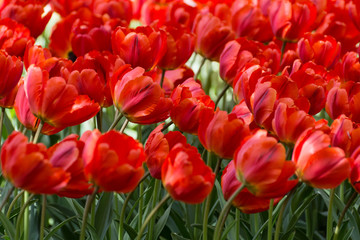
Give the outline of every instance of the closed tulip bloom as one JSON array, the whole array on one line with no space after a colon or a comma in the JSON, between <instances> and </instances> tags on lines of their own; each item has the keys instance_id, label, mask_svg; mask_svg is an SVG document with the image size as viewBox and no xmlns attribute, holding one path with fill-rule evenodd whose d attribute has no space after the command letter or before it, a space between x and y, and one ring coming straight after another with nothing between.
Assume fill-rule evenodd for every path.
<instances>
[{"instance_id":1,"label":"closed tulip bloom","mask_svg":"<svg viewBox=\"0 0 360 240\"><path fill-rule=\"evenodd\" d=\"M214 184L215 176L210 167L207 166L202 159L196 148L188 144L184 145L180 143L172 148L169 153L163 164L161 175L162 183L173 199L191 204L195 204L203 202L206 197L210 194Z\"/></svg>"},{"instance_id":2,"label":"closed tulip bloom","mask_svg":"<svg viewBox=\"0 0 360 240\"><path fill-rule=\"evenodd\" d=\"M20 59L14 56L10 56L5 52L0 50L0 99L11 93L11 92L17 85L19 81L23 71L23 65Z\"/></svg>"},{"instance_id":3,"label":"closed tulip bloom","mask_svg":"<svg viewBox=\"0 0 360 240\"><path fill-rule=\"evenodd\" d=\"M340 57L341 50L341 46L340 42L337 42L336 39L331 36L324 35L319 33L306 33L303 38L300 39L297 46L297 51L300 58L304 63L310 61L312 61L319 65L321 65L327 68L332 68L336 64Z\"/></svg>"},{"instance_id":4,"label":"closed tulip bloom","mask_svg":"<svg viewBox=\"0 0 360 240\"><path fill-rule=\"evenodd\" d=\"M159 68L164 69L175 69L181 66L186 63L186 62L191 56L194 50L194 36L190 32L190 31L185 28L178 28L168 25L166 25L161 29L165 30L167 37L166 43L167 45L167 50L164 55L160 60L158 64L157 64Z\"/></svg>"},{"instance_id":5,"label":"closed tulip bloom","mask_svg":"<svg viewBox=\"0 0 360 240\"><path fill-rule=\"evenodd\" d=\"M60 190L57 195L64 197L75 198L79 198L92 193L92 185L88 181L84 173L84 163L82 157L84 146L84 142L78 140L78 136L72 133L60 142L54 145L48 149L48 154L50 162L52 163L54 167L59 167L63 169L70 174L70 180L65 187Z\"/></svg>"},{"instance_id":6,"label":"closed tulip bloom","mask_svg":"<svg viewBox=\"0 0 360 240\"><path fill-rule=\"evenodd\" d=\"M317 11L316 6L309 0L275 0L270 4L268 14L270 22L274 35L278 38L284 41L296 41L297 39L301 38L304 33L312 30L311 28L314 23L316 19Z\"/></svg>"},{"instance_id":7,"label":"closed tulip bloom","mask_svg":"<svg viewBox=\"0 0 360 240\"><path fill-rule=\"evenodd\" d=\"M345 154L350 157L350 150L352 147L352 133L354 129L353 126L353 122L349 118L344 115L340 115L337 119L335 119L331 125L331 131L329 135L330 135L331 139L331 145L335 147L338 147L344 150Z\"/></svg>"},{"instance_id":8,"label":"closed tulip bloom","mask_svg":"<svg viewBox=\"0 0 360 240\"><path fill-rule=\"evenodd\" d=\"M19 87L18 91L16 95L14 104L14 108L16 115L17 118L22 125L33 132L37 130L39 123L39 122L36 116L31 112L29 102L27 97L25 93L23 83L22 82ZM57 133L65 128L66 127L56 127L52 126L45 122L43 128L41 129L41 133L47 135L51 135Z\"/></svg>"},{"instance_id":9,"label":"closed tulip bloom","mask_svg":"<svg viewBox=\"0 0 360 240\"><path fill-rule=\"evenodd\" d=\"M176 131L169 132L163 135L162 130L164 123L162 123L151 132L145 145L145 152L147 156L146 162L150 173L153 178L161 179L161 171L162 165L164 161L172 147L178 143L186 144L186 137L181 134L180 132Z\"/></svg>"},{"instance_id":10,"label":"closed tulip bloom","mask_svg":"<svg viewBox=\"0 0 360 240\"><path fill-rule=\"evenodd\" d=\"M329 147L331 139L328 135L318 130L309 129L300 136L295 145L292 157L292 161L296 164L296 173L300 180L316 188L334 188L341 184L345 179L349 177L351 167L350 160L346 158L343 149L336 147Z\"/></svg>"},{"instance_id":11,"label":"closed tulip bloom","mask_svg":"<svg viewBox=\"0 0 360 240\"><path fill-rule=\"evenodd\" d=\"M122 114L124 114L131 122L143 124L153 124L164 120L169 117L169 112L172 106L172 100L164 97L164 91L159 84L155 82L153 78L144 75L145 70L140 67L131 70L128 65L125 65L117 72L111 80L111 84L110 85L114 104Z\"/></svg>"},{"instance_id":12,"label":"closed tulip bloom","mask_svg":"<svg viewBox=\"0 0 360 240\"><path fill-rule=\"evenodd\" d=\"M250 132L248 125L246 125L242 119L238 119L236 115L233 113L228 114L227 112L218 110L214 112L210 110L207 110L201 113L200 122L198 132L199 139L206 150L213 152L221 158L230 159L232 158L236 149L244 138L248 136Z\"/></svg>"},{"instance_id":13,"label":"closed tulip bloom","mask_svg":"<svg viewBox=\"0 0 360 240\"><path fill-rule=\"evenodd\" d=\"M220 55L224 48L226 43L234 39L235 35L229 26L226 25L218 18L209 13L205 14L199 13L195 19L192 32L196 34L195 43L195 52L196 52L203 56L203 57L213 61L219 61Z\"/></svg>"},{"instance_id":14,"label":"closed tulip bloom","mask_svg":"<svg viewBox=\"0 0 360 240\"><path fill-rule=\"evenodd\" d=\"M351 184L358 193L360 193L360 147L358 147L353 153L351 156L352 159L354 159L349 178L349 180Z\"/></svg>"},{"instance_id":15,"label":"closed tulip bloom","mask_svg":"<svg viewBox=\"0 0 360 240\"><path fill-rule=\"evenodd\" d=\"M232 203L236 207L244 213L248 214L261 212L265 211L269 208L270 204L270 198L265 198L257 197L250 192L247 188L244 188L236 197ZM221 177L221 186L225 201L228 200L237 189L241 187L242 183L237 179L236 175L236 171L235 167L234 160L231 160L224 170ZM274 202L275 205L282 198L277 198Z\"/></svg>"},{"instance_id":16,"label":"closed tulip bloom","mask_svg":"<svg viewBox=\"0 0 360 240\"><path fill-rule=\"evenodd\" d=\"M137 67L141 67L147 70L151 70L160 60L164 55L166 51L166 35L164 31L153 28L149 26L142 26L135 29L129 29L121 27L116 28L113 32L111 37L112 47L114 54L118 54L125 62L125 63L130 64L133 68Z\"/></svg>"},{"instance_id":17,"label":"closed tulip bloom","mask_svg":"<svg viewBox=\"0 0 360 240\"><path fill-rule=\"evenodd\" d=\"M31 66L29 69L24 81L24 90L28 99L32 113L43 121L53 126L58 127L77 125L96 115L100 108L98 104L90 100L88 96L84 95L79 95L75 87L71 84L67 83L65 79L61 77L53 77L49 78L49 73L42 70L38 67Z\"/></svg>"},{"instance_id":18,"label":"closed tulip bloom","mask_svg":"<svg viewBox=\"0 0 360 240\"><path fill-rule=\"evenodd\" d=\"M113 130L102 135L97 129L92 132L88 131L83 134L80 140L85 142L85 145L82 157L83 157L85 164L85 174L91 182L100 187L100 190L107 191L112 191L125 193L133 191L135 189L144 173L143 163L146 159L142 144L130 137L126 135Z\"/></svg>"},{"instance_id":19,"label":"closed tulip bloom","mask_svg":"<svg viewBox=\"0 0 360 240\"><path fill-rule=\"evenodd\" d=\"M264 130L258 130L255 134L245 139L237 149L234 155L235 166L237 177L247 188L251 193L258 197L275 198L284 196L288 192L297 184L297 180L288 180L295 172L295 167L294 163L290 161L286 161L285 147L274 138L267 136L267 132Z\"/></svg>"},{"instance_id":20,"label":"closed tulip bloom","mask_svg":"<svg viewBox=\"0 0 360 240\"><path fill-rule=\"evenodd\" d=\"M315 126L315 121L314 117L299 109L295 106L289 106L285 103L282 102L277 105L274 115L274 118L272 122L273 129L275 133L279 138L279 140L285 143L290 143L294 144L303 131L307 129Z\"/></svg>"},{"instance_id":21,"label":"closed tulip bloom","mask_svg":"<svg viewBox=\"0 0 360 240\"><path fill-rule=\"evenodd\" d=\"M28 29L21 24L15 21L8 18L0 20L0 48L6 51L9 55L14 56L23 57L28 40L29 42L35 42L35 38L31 37L29 29Z\"/></svg>"},{"instance_id":22,"label":"closed tulip bloom","mask_svg":"<svg viewBox=\"0 0 360 240\"><path fill-rule=\"evenodd\" d=\"M53 12L52 11L44 12L44 7L42 3L38 1L34 0L26 1L16 0L6 5L6 7L1 10L1 19L7 18L11 18L17 22L22 24L27 27L30 31L32 37L36 38L43 32L51 17Z\"/></svg>"},{"instance_id":23,"label":"closed tulip bloom","mask_svg":"<svg viewBox=\"0 0 360 240\"><path fill-rule=\"evenodd\" d=\"M14 186L36 194L54 194L66 186L70 179L70 174L60 167L56 167L53 165L48 157L46 146L41 143L37 144L29 143L27 137L19 132L13 132L7 139L2 147L1 154L2 172L5 178L7 178ZM66 158L61 160L66 161Z\"/></svg>"}]
</instances>

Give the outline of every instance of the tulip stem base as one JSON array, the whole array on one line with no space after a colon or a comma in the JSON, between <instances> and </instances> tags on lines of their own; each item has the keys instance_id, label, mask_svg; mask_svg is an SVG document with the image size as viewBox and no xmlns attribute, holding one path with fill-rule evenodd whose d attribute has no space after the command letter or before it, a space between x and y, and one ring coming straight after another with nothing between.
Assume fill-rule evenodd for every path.
<instances>
[{"instance_id":1,"label":"tulip stem base","mask_svg":"<svg viewBox=\"0 0 360 240\"><path fill-rule=\"evenodd\" d=\"M272 221L273 217L273 213L274 199L271 199L270 202L269 207L269 209L268 214L269 212L268 220L268 226L267 239L270 240L272 239L272 232L273 228L272 224L273 225Z\"/></svg>"},{"instance_id":2,"label":"tulip stem base","mask_svg":"<svg viewBox=\"0 0 360 240\"><path fill-rule=\"evenodd\" d=\"M341 225L347 211L354 201L357 198L358 194L357 192L354 192L348 201L343 210L338 220L338 222L335 231L333 240L337 240L339 235Z\"/></svg>"},{"instance_id":3,"label":"tulip stem base","mask_svg":"<svg viewBox=\"0 0 360 240\"><path fill-rule=\"evenodd\" d=\"M84 240L85 238L85 231L87 223L87 216L90 210L92 203L94 200L99 189L98 185L97 187L96 185L92 194L88 196L86 203L85 208L83 213L82 224L80 235L80 240Z\"/></svg>"},{"instance_id":4,"label":"tulip stem base","mask_svg":"<svg viewBox=\"0 0 360 240\"><path fill-rule=\"evenodd\" d=\"M152 208L153 210L156 206L157 201L157 197L159 194L160 184L160 180L156 179L155 180L153 196L152 204ZM151 240L153 236L153 232L155 221L156 213L154 213L154 217L151 220L149 224L148 239Z\"/></svg>"},{"instance_id":5,"label":"tulip stem base","mask_svg":"<svg viewBox=\"0 0 360 240\"><path fill-rule=\"evenodd\" d=\"M39 240L43 240L44 236L45 217L46 205L46 197L47 197L45 193L42 197L42 203L41 216L40 227Z\"/></svg>"},{"instance_id":6,"label":"tulip stem base","mask_svg":"<svg viewBox=\"0 0 360 240\"><path fill-rule=\"evenodd\" d=\"M242 184L231 196L226 203L224 207L221 212L216 225L214 235L214 240L222 239L221 238L221 234L224 223L225 225L226 217L231 208L232 204L233 201L240 192L245 188L245 184L243 182Z\"/></svg>"},{"instance_id":7,"label":"tulip stem base","mask_svg":"<svg viewBox=\"0 0 360 240\"><path fill-rule=\"evenodd\" d=\"M326 240L330 240L331 238L333 228L332 225L333 221L332 216L333 202L335 194L335 189L331 189L330 192L329 203L327 219L327 227L326 236Z\"/></svg>"},{"instance_id":8,"label":"tulip stem base","mask_svg":"<svg viewBox=\"0 0 360 240\"><path fill-rule=\"evenodd\" d=\"M155 214L170 197L170 194L167 194L157 205L150 213L145 220L140 230L136 239L139 240L141 239L144 231L147 225Z\"/></svg>"}]
</instances>

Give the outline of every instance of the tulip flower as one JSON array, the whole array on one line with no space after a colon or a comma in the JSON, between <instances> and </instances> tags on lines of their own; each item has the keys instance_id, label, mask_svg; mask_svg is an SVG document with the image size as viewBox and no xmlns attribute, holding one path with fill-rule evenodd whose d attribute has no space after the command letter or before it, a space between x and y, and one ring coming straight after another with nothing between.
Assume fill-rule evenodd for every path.
<instances>
[{"instance_id":1,"label":"tulip flower","mask_svg":"<svg viewBox=\"0 0 360 240\"><path fill-rule=\"evenodd\" d=\"M10 18L23 25L29 29L32 37L36 38L43 32L51 17L53 12L52 11L44 12L44 7L42 3L38 1L34 0L27 1L15 0L8 4L1 11L1 17L2 19L6 18Z\"/></svg>"},{"instance_id":2,"label":"tulip flower","mask_svg":"<svg viewBox=\"0 0 360 240\"><path fill-rule=\"evenodd\" d=\"M194 81L194 79L190 78L183 83L177 86L174 90L171 96L173 103L173 108L171 109L170 116L172 120L178 128L182 131L187 132L193 134L197 134L199 126L199 118L202 112L208 109L212 111L214 110L215 106L214 102L205 93L199 84Z\"/></svg>"},{"instance_id":3,"label":"tulip flower","mask_svg":"<svg viewBox=\"0 0 360 240\"><path fill-rule=\"evenodd\" d=\"M161 174L162 183L173 199L191 204L195 204L203 202L206 197L210 194L214 184L215 176L210 167L207 166L202 159L196 148L190 145L184 145L180 143L172 148L169 153L163 164Z\"/></svg>"},{"instance_id":4,"label":"tulip flower","mask_svg":"<svg viewBox=\"0 0 360 240\"><path fill-rule=\"evenodd\" d=\"M295 106L288 106L286 103L282 102L277 105L274 115L274 118L272 122L272 127L275 133L279 138L281 142L294 144L298 138L302 133L304 131L309 128L315 127L315 120L312 116L301 110L300 110Z\"/></svg>"},{"instance_id":5,"label":"tulip flower","mask_svg":"<svg viewBox=\"0 0 360 240\"><path fill-rule=\"evenodd\" d=\"M167 44L166 51L164 55L157 64L159 68L167 70L170 69L175 69L181 66L186 63L186 62L191 56L194 50L194 36L187 29L183 28L177 28L167 25L162 28L165 32L167 36L166 44Z\"/></svg>"},{"instance_id":6,"label":"tulip flower","mask_svg":"<svg viewBox=\"0 0 360 240\"><path fill-rule=\"evenodd\" d=\"M24 90L24 86L23 83L21 83L15 98L14 107L15 112L17 118L24 127L34 132L36 131L38 127L40 122L36 116L31 112L29 102ZM41 133L47 135L51 135L57 133L65 128L66 127L54 127L45 122L44 125L41 130Z\"/></svg>"},{"instance_id":7,"label":"tulip flower","mask_svg":"<svg viewBox=\"0 0 360 240\"><path fill-rule=\"evenodd\" d=\"M0 99L11 93L11 92L17 85L19 81L23 71L23 65L21 61L21 60L14 56L10 56L5 52L0 50Z\"/></svg>"},{"instance_id":8,"label":"tulip flower","mask_svg":"<svg viewBox=\"0 0 360 240\"><path fill-rule=\"evenodd\" d=\"M354 159L349 178L349 181L354 188L357 192L360 192L360 148L358 147L353 153L351 156L352 159Z\"/></svg>"},{"instance_id":9,"label":"tulip flower","mask_svg":"<svg viewBox=\"0 0 360 240\"><path fill-rule=\"evenodd\" d=\"M58 13L63 17L64 17L68 16L71 12L76 11L83 7L88 7L92 4L92 0L50 0L50 5L53 10Z\"/></svg>"},{"instance_id":10,"label":"tulip flower","mask_svg":"<svg viewBox=\"0 0 360 240\"><path fill-rule=\"evenodd\" d=\"M38 68L40 67L30 66L24 81L24 90L29 103L30 109L34 115L44 122L48 123L55 127L65 127L79 124L96 115L100 108L98 104L90 100L88 96L84 95L79 95L75 87L71 84L67 83L65 79L61 77L55 77L49 78L49 73Z\"/></svg>"},{"instance_id":11,"label":"tulip flower","mask_svg":"<svg viewBox=\"0 0 360 240\"><path fill-rule=\"evenodd\" d=\"M260 212L265 211L269 208L270 204L270 198L265 198L257 197L250 192L247 188L244 188L236 197L232 203L236 207L242 212L247 214L256 213ZM241 187L242 183L236 178L236 171L235 167L234 160L231 160L224 170L221 177L221 186L225 201L228 200L237 189ZM282 198L277 198L274 202L275 205Z\"/></svg>"},{"instance_id":12,"label":"tulip flower","mask_svg":"<svg viewBox=\"0 0 360 240\"><path fill-rule=\"evenodd\" d=\"M328 135L319 130L308 129L300 136L295 145L292 157L292 161L296 164L296 174L300 180L316 188L335 188L345 180L349 176L351 168L350 160L346 158L343 149L336 147L329 147L331 138Z\"/></svg>"},{"instance_id":13,"label":"tulip flower","mask_svg":"<svg viewBox=\"0 0 360 240\"><path fill-rule=\"evenodd\" d=\"M161 179L161 171L162 165L172 147L178 143L186 144L186 137L181 134L180 132L176 131L170 132L164 135L162 132L162 129L165 123L162 123L151 132L145 145L145 152L147 156L146 162L150 173L153 178Z\"/></svg>"},{"instance_id":14,"label":"tulip flower","mask_svg":"<svg viewBox=\"0 0 360 240\"><path fill-rule=\"evenodd\" d=\"M93 3L92 7L94 13L102 16L106 15L110 17L112 19L117 18L123 20L125 20L129 24L132 18L132 2L129 0L94 0Z\"/></svg>"},{"instance_id":15,"label":"tulip flower","mask_svg":"<svg viewBox=\"0 0 360 240\"><path fill-rule=\"evenodd\" d=\"M295 167L294 163L290 161L286 161L285 150L284 146L278 142L275 138L267 136L267 132L264 130L258 130L255 134L246 138L237 149L234 155L234 159L237 178L246 186L249 191L257 197L270 198L275 198L284 196L288 192L297 184L297 180L288 180L295 173Z\"/></svg>"},{"instance_id":16,"label":"tulip flower","mask_svg":"<svg viewBox=\"0 0 360 240\"><path fill-rule=\"evenodd\" d=\"M28 41L35 42L34 38L30 36L30 31L25 27L21 24L8 18L0 20L0 48L6 51L9 55L14 56L22 57L24 54L26 46Z\"/></svg>"},{"instance_id":17,"label":"tulip flower","mask_svg":"<svg viewBox=\"0 0 360 240\"><path fill-rule=\"evenodd\" d=\"M1 154L2 172L5 178L7 178L14 186L36 194L52 194L56 193L66 186L70 179L70 174L60 167L55 166L48 157L46 146L41 143L37 144L29 143L27 137L19 132L13 132L7 139L2 147ZM59 156L59 161L67 161L66 156Z\"/></svg>"},{"instance_id":18,"label":"tulip flower","mask_svg":"<svg viewBox=\"0 0 360 240\"><path fill-rule=\"evenodd\" d=\"M347 52L342 58L341 62L339 62L335 68L335 69L337 73L340 77L342 81L350 81L359 82L360 80L360 63L358 55L356 52Z\"/></svg>"},{"instance_id":19,"label":"tulip flower","mask_svg":"<svg viewBox=\"0 0 360 240\"><path fill-rule=\"evenodd\" d=\"M105 191L112 191L125 193L133 191L135 189L144 173L144 169L142 165L146 158L142 145L137 141L126 135L113 130L102 135L98 130L84 132L80 139L80 140L85 142L85 145L82 157L85 163L85 174L87 178L102 190Z\"/></svg>"},{"instance_id":20,"label":"tulip flower","mask_svg":"<svg viewBox=\"0 0 360 240\"><path fill-rule=\"evenodd\" d=\"M74 134L71 134L58 143L49 148L47 152L50 161L54 167L59 167L63 169L68 173L70 173L70 180L65 187L60 190L57 194L62 197L79 198L92 193L93 190L84 173L84 163L82 157L84 146L84 142L78 140L78 136Z\"/></svg>"},{"instance_id":21,"label":"tulip flower","mask_svg":"<svg viewBox=\"0 0 360 240\"><path fill-rule=\"evenodd\" d=\"M198 132L198 136L201 143L206 150L213 152L221 158L230 159L232 158L236 149L244 138L248 136L250 132L248 125L245 125L243 119L238 119L234 113L227 114L225 111L218 111L214 112L210 110L207 110L201 113L200 122Z\"/></svg>"},{"instance_id":22,"label":"tulip flower","mask_svg":"<svg viewBox=\"0 0 360 240\"><path fill-rule=\"evenodd\" d=\"M332 68L336 64L340 57L341 47L340 42L337 42L336 39L331 36L324 35L317 33L306 33L303 38L300 39L298 43L297 51L300 58L304 63L310 61L312 61L319 65L321 65L327 68Z\"/></svg>"},{"instance_id":23,"label":"tulip flower","mask_svg":"<svg viewBox=\"0 0 360 240\"><path fill-rule=\"evenodd\" d=\"M147 70L151 70L160 60L164 55L166 51L166 35L164 31L153 28L149 26L142 26L135 29L129 29L121 27L116 28L113 32L111 39L112 47L114 54L118 54L125 62L125 63L130 64L133 68L137 67L141 67Z\"/></svg>"},{"instance_id":24,"label":"tulip flower","mask_svg":"<svg viewBox=\"0 0 360 240\"><path fill-rule=\"evenodd\" d=\"M275 0L270 4L268 14L273 33L278 38L284 41L294 41L302 37L304 33L312 30L311 28L316 19L317 11L316 7L311 0L306 0Z\"/></svg>"},{"instance_id":25,"label":"tulip flower","mask_svg":"<svg viewBox=\"0 0 360 240\"><path fill-rule=\"evenodd\" d=\"M144 75L145 70L139 66L131 71L129 65L122 66L113 77L110 84L113 101L118 110L127 117L129 121L142 124L153 124L164 120L169 117L169 112L172 106L172 100L164 97L164 92L158 83L154 82L152 78Z\"/></svg>"},{"instance_id":26,"label":"tulip flower","mask_svg":"<svg viewBox=\"0 0 360 240\"><path fill-rule=\"evenodd\" d=\"M218 61L221 53L224 48L226 43L234 39L235 35L229 26L227 26L218 18L209 13L205 14L199 13L195 19L192 32L196 35L195 44L195 51L204 57L212 61Z\"/></svg>"}]
</instances>

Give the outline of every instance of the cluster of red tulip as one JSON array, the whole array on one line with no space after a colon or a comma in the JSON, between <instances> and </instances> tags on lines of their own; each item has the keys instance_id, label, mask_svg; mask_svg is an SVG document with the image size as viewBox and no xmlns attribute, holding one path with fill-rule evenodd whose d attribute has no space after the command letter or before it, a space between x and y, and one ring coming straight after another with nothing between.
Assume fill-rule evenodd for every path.
<instances>
[{"instance_id":1,"label":"cluster of red tulip","mask_svg":"<svg viewBox=\"0 0 360 240\"><path fill-rule=\"evenodd\" d=\"M248 214L268 210L268 239L272 237L272 208L281 201L284 212L287 203L301 185L306 185L313 189L331 189L328 206L329 216L336 188L350 183L349 192L360 192L360 23L360 2L355 0L215 0L211 1L161 0L5 0L0 7L0 83L1 131L6 114L16 117L20 127L14 126L18 131L2 135L1 162L2 175L12 186L34 194L51 195L55 194L63 198L81 198L88 195L79 239L85 239L87 216L92 201L99 202L96 196L105 192L128 193L139 191L138 185L148 177L147 170L152 178L160 179L168 195L155 207L159 186L155 187L153 199L154 213L170 198L188 204L204 204L202 222L195 217L195 224L203 223L201 237L206 240L211 233L215 239L221 239L223 226L231 205ZM77 126L94 117L96 129L68 135L54 144L38 143L39 135L56 135L72 126ZM226 87L221 93L212 87L214 78L204 78L205 62L219 62L218 69L210 70L218 72ZM208 217L215 193L228 202L218 210L213 210L212 233L208 232ZM141 127L137 140L125 133L129 121L148 130L147 139L141 139ZM142 223L140 218L138 239L142 238L148 221L150 225L147 235L152 240L153 213ZM106 114L114 115L113 122L107 132L103 131ZM327 227L327 240L333 235L333 224L331 216ZM49 32L43 33L53 15L58 18ZM123 211L120 218L119 239L124 237ZM12 195L10 191L0 208L7 206ZM120 131L115 128L122 119L126 119ZM233 96L232 102L225 95L231 89ZM213 190L219 181L222 191ZM276 225L275 240L281 232ZM40 38L45 38L45 45L38 44ZM40 239L44 238L44 229L40 229ZM338 239L338 227L333 237ZM210 162L216 158L216 167ZM199 234L194 230L193 239ZM201 55L201 63L195 60ZM154 188L148 181L149 190ZM202 160L207 154L208 162ZM6 230L3 234L12 237ZM223 103L220 111L219 102Z\"/></svg>"}]
</instances>

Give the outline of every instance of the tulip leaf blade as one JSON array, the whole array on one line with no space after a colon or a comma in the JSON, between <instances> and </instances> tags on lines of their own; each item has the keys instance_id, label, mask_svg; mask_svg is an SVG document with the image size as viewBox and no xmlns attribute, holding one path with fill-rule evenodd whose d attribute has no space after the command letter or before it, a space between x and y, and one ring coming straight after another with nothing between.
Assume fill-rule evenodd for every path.
<instances>
[{"instance_id":1,"label":"tulip leaf blade","mask_svg":"<svg viewBox=\"0 0 360 240\"><path fill-rule=\"evenodd\" d=\"M155 225L154 231L155 233L154 235L155 239L158 239L162 231L166 224L169 217L172 206L172 202L167 209L166 209L164 213L160 218Z\"/></svg>"},{"instance_id":2,"label":"tulip leaf blade","mask_svg":"<svg viewBox=\"0 0 360 240\"><path fill-rule=\"evenodd\" d=\"M66 219L57 225L45 236L44 240L49 240L61 227L70 221L76 218L76 216L71 216L73 217L70 217Z\"/></svg>"},{"instance_id":3,"label":"tulip leaf blade","mask_svg":"<svg viewBox=\"0 0 360 240\"><path fill-rule=\"evenodd\" d=\"M0 220L4 227L7 231L11 240L15 239L15 228L14 226L6 216L1 212L0 213Z\"/></svg>"},{"instance_id":4,"label":"tulip leaf blade","mask_svg":"<svg viewBox=\"0 0 360 240\"><path fill-rule=\"evenodd\" d=\"M113 194L115 194L111 192L111 193L106 192L101 195L101 196L96 207L95 218L95 222L94 226L98 235L100 239L104 239L104 237L110 225L112 220L113 204Z\"/></svg>"}]
</instances>

